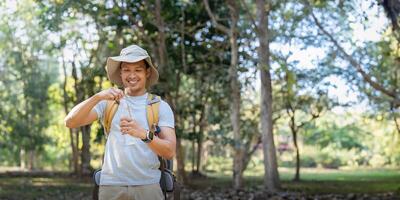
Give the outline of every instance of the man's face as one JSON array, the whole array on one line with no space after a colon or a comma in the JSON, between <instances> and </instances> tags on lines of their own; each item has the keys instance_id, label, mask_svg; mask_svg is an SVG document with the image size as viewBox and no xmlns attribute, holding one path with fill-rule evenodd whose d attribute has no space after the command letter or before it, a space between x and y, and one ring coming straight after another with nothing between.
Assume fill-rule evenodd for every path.
<instances>
[{"instance_id":1,"label":"man's face","mask_svg":"<svg viewBox=\"0 0 400 200\"><path fill-rule=\"evenodd\" d=\"M133 63L121 62L121 76L123 84L125 88L129 88L132 92L140 92L146 88L146 82L150 75L150 68L146 69L146 65L144 60L143 60Z\"/></svg>"}]
</instances>

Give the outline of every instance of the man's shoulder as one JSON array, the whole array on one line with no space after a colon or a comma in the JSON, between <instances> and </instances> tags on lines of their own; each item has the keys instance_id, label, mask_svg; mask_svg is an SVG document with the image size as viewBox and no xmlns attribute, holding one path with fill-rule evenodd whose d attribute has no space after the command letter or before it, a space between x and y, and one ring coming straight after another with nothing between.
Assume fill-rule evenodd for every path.
<instances>
[{"instance_id":1,"label":"man's shoulder","mask_svg":"<svg viewBox=\"0 0 400 200\"><path fill-rule=\"evenodd\" d=\"M160 106L169 107L170 107L169 103L165 100L160 97Z\"/></svg>"},{"instance_id":2,"label":"man's shoulder","mask_svg":"<svg viewBox=\"0 0 400 200\"><path fill-rule=\"evenodd\" d=\"M160 109L163 110L171 110L171 107L167 101L165 100L160 96L156 94L153 93L151 94L157 96L160 104Z\"/></svg>"}]
</instances>

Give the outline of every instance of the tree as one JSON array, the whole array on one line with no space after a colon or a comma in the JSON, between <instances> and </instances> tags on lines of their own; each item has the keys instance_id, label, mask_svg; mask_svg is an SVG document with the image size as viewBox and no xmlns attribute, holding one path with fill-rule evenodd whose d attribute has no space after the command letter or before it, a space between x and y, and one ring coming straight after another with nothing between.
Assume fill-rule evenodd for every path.
<instances>
[{"instance_id":1,"label":"tree","mask_svg":"<svg viewBox=\"0 0 400 200\"><path fill-rule=\"evenodd\" d=\"M329 103L329 99L326 91L321 90L317 88L312 88L312 86L305 87L301 82L308 81L306 80L298 80L303 76L304 78L307 74L313 76L313 74L308 71L303 74L297 72L297 76L291 70L286 70L285 79L285 85L282 92L285 100L285 106L286 112L289 117L289 121L288 124L290 128L292 135L293 143L295 148L296 158L296 168L295 175L293 181L300 181L300 152L298 142L298 136L300 132L305 126L321 116L322 112L326 110L330 109ZM307 88L316 89L316 95L311 91L306 92ZM311 82L316 85L319 83Z\"/></svg>"},{"instance_id":2,"label":"tree","mask_svg":"<svg viewBox=\"0 0 400 200\"><path fill-rule=\"evenodd\" d=\"M398 62L398 43L399 41L397 23L395 20L398 16L398 1L385 1L381 2L383 6L378 8L375 2L366 2L350 1L340 5L338 11L342 17L337 17L338 13L334 12L330 12L330 14L321 14L326 10L332 10L336 3L330 2L320 4L314 8L308 1L304 1L305 11L308 12L312 23L318 28L322 35L324 41L328 41L333 47L332 51L338 51L340 54L332 53L336 58L336 55L346 61L351 69L342 69L344 75L352 84L356 85L363 94L373 103L372 107L379 107L386 110L390 113L396 113L394 112L400 105L399 92L397 88L399 88L399 76L400 70ZM354 45L354 48L343 48L348 44L354 44L358 41L355 41L344 34L339 34L333 35L330 27L321 21L320 18L328 19L332 19L340 29L348 31L348 23L338 23L334 20L341 21L346 21L345 15L365 19L365 21L358 21L365 26L369 20L365 13L361 14L355 12L362 3L366 4L370 4L370 8L377 10L384 8L392 24L392 30L391 34L384 36L381 41L375 42L363 42L362 44ZM398 128L399 123L395 114L390 115L394 123ZM389 28L386 26L382 26L383 30ZM354 75L352 71L356 72L358 76ZM378 11L377 15L381 14Z\"/></svg>"},{"instance_id":3,"label":"tree","mask_svg":"<svg viewBox=\"0 0 400 200\"><path fill-rule=\"evenodd\" d=\"M260 70L261 86L260 90L261 92L261 125L263 145L264 163L265 172L264 177L264 183L267 190L275 191L279 189L280 185L276 154L273 134L272 103L272 84L270 70L270 61L269 38L269 21L268 19L271 6L270 2L262 0L257 0L257 16L258 28L256 25L256 30L259 39L260 45L258 49L259 65Z\"/></svg>"},{"instance_id":4,"label":"tree","mask_svg":"<svg viewBox=\"0 0 400 200\"><path fill-rule=\"evenodd\" d=\"M229 70L229 74L231 98L231 108L230 106L231 114L231 124L233 129L234 139L234 147L235 155L234 153L233 180L233 184L235 189L242 187L243 181L243 172L244 168L242 160L243 160L245 155L245 151L242 144L241 145L240 126L240 84L238 80L238 74L237 70L238 66L238 46L237 42L238 36L238 30L237 25L239 18L239 8L236 1L225 1L229 9L229 22L230 26L228 27L220 23L212 11L207 0L203 0L207 12L211 19L212 23L216 29L220 31L229 36L229 42L231 51L230 54L231 58Z\"/></svg>"},{"instance_id":5,"label":"tree","mask_svg":"<svg viewBox=\"0 0 400 200\"><path fill-rule=\"evenodd\" d=\"M326 30L325 26L319 20L314 13L314 10L309 2L305 0L305 5L307 10L309 10L311 17L315 24L318 28L327 38L335 47L341 54L345 60L347 60L350 64L361 76L365 83L366 83L373 88L378 91L390 98L389 100L394 107L400 107L400 95L396 89L389 86L385 86L385 84L375 79L378 77L373 77L364 69L363 64L358 61L352 54L349 54L332 34Z\"/></svg>"}]
</instances>

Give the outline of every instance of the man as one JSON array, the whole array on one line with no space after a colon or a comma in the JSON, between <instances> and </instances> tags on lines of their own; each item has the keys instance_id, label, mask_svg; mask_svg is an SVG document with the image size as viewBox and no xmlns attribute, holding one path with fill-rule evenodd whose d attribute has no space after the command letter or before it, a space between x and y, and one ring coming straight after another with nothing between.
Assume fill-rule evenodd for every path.
<instances>
[{"instance_id":1,"label":"man","mask_svg":"<svg viewBox=\"0 0 400 200\"><path fill-rule=\"evenodd\" d=\"M170 107L166 102L161 100L159 108L159 126L161 131L158 135L151 138L149 136L149 126L147 122L146 114L147 96L148 96L147 89L157 83L159 75L156 68L151 61L150 57L146 51L137 45L131 45L121 51L120 56L112 57L108 57L106 69L109 80L119 86L124 88L124 91L114 88L107 89L96 94L84 101L74 107L65 119L66 126L70 128L75 128L89 124L98 119L103 119L107 100L116 100L120 102L118 109L113 118L105 149L105 154L100 181L99 199L103 200L116 199L129 199L142 200L163 199L164 197L159 184L160 178L159 161L157 155L170 159L175 155L176 146L176 139L174 127L174 118L173 113Z\"/></svg>"}]
</instances>

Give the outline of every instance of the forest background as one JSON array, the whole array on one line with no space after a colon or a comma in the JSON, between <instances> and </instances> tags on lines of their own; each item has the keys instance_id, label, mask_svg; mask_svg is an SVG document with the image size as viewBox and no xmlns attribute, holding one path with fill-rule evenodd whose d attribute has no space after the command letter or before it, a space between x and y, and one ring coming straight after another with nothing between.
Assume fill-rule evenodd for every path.
<instances>
[{"instance_id":1,"label":"forest background","mask_svg":"<svg viewBox=\"0 0 400 200\"><path fill-rule=\"evenodd\" d=\"M214 191L213 187L231 188L235 191L257 189L265 192L253 195L265 196L280 191L315 193L365 193L367 190L392 196L399 192L400 138L400 71L398 14L400 10L400 3L396 0L348 0L313 0L291 1L260 0L200 1L187 0L149 1L117 0L95 1L51 0L38 1L26 0L0 2L0 178L5 180L0 185L0 197L7 199L15 195L29 195L25 198L35 198L46 194L38 192L40 188L60 185L60 193L67 195L71 182L60 181L72 176L69 181L83 183L72 192L87 198L91 180L80 177L90 177L93 171L101 167L105 141L103 129L99 122L77 129L69 129L64 126L63 119L73 106L100 91L114 86L107 79L104 67L107 57L117 55L123 47L133 44L140 45L149 51L160 72L160 83L150 91L160 95L172 106L175 115L177 142L177 154L174 160L177 179L186 187L187 197L195 199L190 191ZM31 191L23 194L20 189L11 186L22 184ZM326 187L338 180L349 181L341 186ZM247 195L233 192L229 197ZM354 186L351 181L364 180Z\"/></svg>"}]
</instances>

